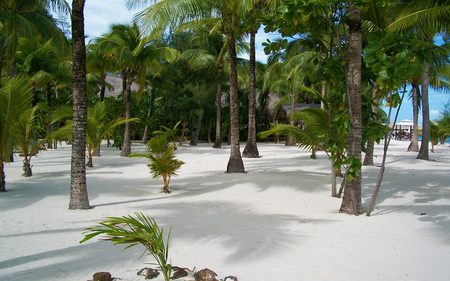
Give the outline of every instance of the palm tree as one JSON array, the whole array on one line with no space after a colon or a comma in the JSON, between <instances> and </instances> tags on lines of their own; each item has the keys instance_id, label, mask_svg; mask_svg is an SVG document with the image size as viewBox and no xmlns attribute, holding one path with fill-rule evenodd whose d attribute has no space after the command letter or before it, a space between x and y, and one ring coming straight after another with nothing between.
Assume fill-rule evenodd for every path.
<instances>
[{"instance_id":1,"label":"palm tree","mask_svg":"<svg viewBox=\"0 0 450 281\"><path fill-rule=\"evenodd\" d=\"M103 139L108 136L111 136L117 126L124 124L126 122L139 122L138 118L127 119L119 118L112 120L106 123L106 106L104 102L99 102L94 105L94 107L88 108L87 120L86 146L88 154L88 162L85 166L93 167L93 153L100 145ZM66 125L52 135L54 137L70 139L71 137L71 132L73 128L73 124L72 120L66 120ZM71 111L62 107L61 111L54 115L53 123L69 117L73 115Z\"/></svg>"},{"instance_id":2,"label":"palm tree","mask_svg":"<svg viewBox=\"0 0 450 281\"><path fill-rule=\"evenodd\" d=\"M195 32L197 33L192 39L193 46L199 46L201 49L193 49L185 51L179 58L189 58L189 64L191 68L196 69L203 67L213 67L217 68L217 80L218 80L216 96L216 129L215 140L213 148L221 148L221 118L222 96L222 79L223 69L226 65L227 61L227 55L228 55L226 38L221 33L217 32L211 33L205 29L199 29Z\"/></svg>"},{"instance_id":3,"label":"palm tree","mask_svg":"<svg viewBox=\"0 0 450 281\"><path fill-rule=\"evenodd\" d=\"M349 5L348 20L349 35L347 50L347 66L346 73L348 98L349 102L348 107L351 123L351 128L348 135L347 148L348 157L354 157L355 161L361 161L362 139L362 106L361 83L361 62L362 44L361 21L361 12L353 2ZM361 173L358 173L354 179L347 182L344 189L344 195L339 212L357 215L362 213L361 188Z\"/></svg>"},{"instance_id":4,"label":"palm tree","mask_svg":"<svg viewBox=\"0 0 450 281\"><path fill-rule=\"evenodd\" d=\"M68 12L70 8L66 0L29 0L27 1L15 0L9 1L0 1L0 21L2 24L0 30L0 35L4 38L2 49L7 51L6 56L8 58L10 66L10 76L12 77L16 75L15 60L15 54L19 45L19 38L24 36L32 38L36 32L47 39L52 39L52 43L62 48L66 43L66 39L64 35L61 31L50 18L45 16L46 9L59 10L57 11ZM0 78L1 76L1 68L0 70ZM0 65L4 62L1 61Z\"/></svg>"},{"instance_id":5,"label":"palm tree","mask_svg":"<svg viewBox=\"0 0 450 281\"><path fill-rule=\"evenodd\" d=\"M23 176L28 177L32 177L32 167L30 163L33 156L37 153L39 149L43 148L42 144L46 141L47 137L44 137L41 141L33 136L35 131L43 130L39 126L36 121L36 112L38 105L32 108L23 112L23 114L18 118L14 124L11 129L11 134L13 138L14 144L18 147L20 152L23 156L23 169L24 173Z\"/></svg>"},{"instance_id":6,"label":"palm tree","mask_svg":"<svg viewBox=\"0 0 450 281\"><path fill-rule=\"evenodd\" d=\"M145 38L135 22L131 25L120 24L111 26L111 33L106 36L105 39L100 41L101 48L108 47L114 55L116 62L121 71L122 78L124 82L123 89L123 101L125 105L125 119L131 119L131 85L137 77L139 81L138 100L143 92L148 67L160 67L161 60L172 61L178 57L178 52L172 48L164 47L158 48L150 42L149 38ZM130 123L126 121L125 128L123 146L120 155L124 157L128 156L131 152L131 130Z\"/></svg>"},{"instance_id":7,"label":"palm tree","mask_svg":"<svg viewBox=\"0 0 450 281\"><path fill-rule=\"evenodd\" d=\"M14 78L7 81L4 86L0 90L0 192L6 191L4 164L5 160L8 160L11 154L12 128L20 119L25 111L31 108L31 103L33 96L32 85L30 80L24 76L19 75Z\"/></svg>"},{"instance_id":8,"label":"palm tree","mask_svg":"<svg viewBox=\"0 0 450 281\"><path fill-rule=\"evenodd\" d=\"M424 42L431 43L435 34L440 33L448 33L450 9L450 4L446 1L439 0L423 1L417 1L415 0L399 5L398 17L393 23L388 26L389 31L409 29L414 31ZM432 53L433 49L429 47L421 53L426 57L423 60L422 91L422 113L423 119L422 140L420 149L417 159L429 160L429 145L430 131L429 108L428 92L430 69Z\"/></svg>"},{"instance_id":9,"label":"palm tree","mask_svg":"<svg viewBox=\"0 0 450 281\"><path fill-rule=\"evenodd\" d=\"M158 34L165 30L168 25L174 26L195 20L201 19L207 22L216 24L212 30L221 29L227 37L229 57L230 69L229 86L230 84L230 117L231 145L230 156L227 168L227 173L240 173L245 171L240 151L239 138L239 133L238 90L235 36L240 28L240 23L248 10L256 0L211 1L189 0L180 2L176 0L168 0L148 7L138 13L136 17L139 22L146 28L153 27L152 34ZM149 2L142 0L129 0L127 4L129 8L134 8L142 6Z\"/></svg>"},{"instance_id":10,"label":"palm tree","mask_svg":"<svg viewBox=\"0 0 450 281\"><path fill-rule=\"evenodd\" d=\"M86 144L87 120L87 96L86 73L86 50L84 38L84 0L74 0L72 3L72 36L73 58L73 128L71 166L71 187L69 209L90 209L86 182L86 170L85 166Z\"/></svg>"},{"instance_id":11,"label":"palm tree","mask_svg":"<svg viewBox=\"0 0 450 281\"><path fill-rule=\"evenodd\" d=\"M176 171L185 163L175 158L174 149L174 145L168 145L167 136L164 134L162 134L150 140L147 145L148 154L138 153L132 153L127 157L143 157L148 158L150 164L148 164L153 177L155 179L162 177L164 186L162 191L165 193L170 193L169 185L171 177L176 175Z\"/></svg>"},{"instance_id":12,"label":"palm tree","mask_svg":"<svg viewBox=\"0 0 450 281\"><path fill-rule=\"evenodd\" d=\"M94 44L88 46L89 50L86 57L87 61L87 72L100 75L101 87L100 91L99 100L101 102L103 101L107 85L106 79L107 73L116 70L114 63L114 58L112 52L106 48L98 48L99 42L101 42L101 39L97 39Z\"/></svg>"}]
</instances>

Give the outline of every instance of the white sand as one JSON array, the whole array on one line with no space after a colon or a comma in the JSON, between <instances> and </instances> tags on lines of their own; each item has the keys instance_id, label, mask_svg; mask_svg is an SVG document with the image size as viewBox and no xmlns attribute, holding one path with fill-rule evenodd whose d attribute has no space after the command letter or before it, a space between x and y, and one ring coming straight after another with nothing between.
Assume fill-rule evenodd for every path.
<instances>
[{"instance_id":1,"label":"white sand","mask_svg":"<svg viewBox=\"0 0 450 281\"><path fill-rule=\"evenodd\" d=\"M229 146L219 150L212 149L210 144L202 144L197 147L183 146L176 151L178 158L186 162L171 184L174 193L167 195L159 192L163 180L152 180L144 159L119 157L119 150L102 147L102 157L94 159L94 168L88 169L87 178L91 210L68 211L70 178L70 146L44 152L32 160L34 177L22 178L21 161L6 165L7 192L0 194L0 280L89 280L95 272L106 271L124 280L145 280L136 276L136 271L154 260L148 255L139 259L144 249L139 246L123 251L123 246L115 246L110 242L100 242L96 239L80 244L82 230L95 224L108 216L123 216L139 211L153 217L166 231L172 226L170 257L173 265L197 269L210 268L221 277L236 275L240 281L251 280L450 280L450 148L446 145L438 145L429 162L415 159L416 153L406 153L407 142L393 141L390 149L384 181L372 217L338 214L341 200L330 196L329 162L324 153L318 153L318 160L311 160L308 152L278 144L258 144L261 159L244 159L246 174L224 174L229 155ZM379 167L363 167L363 204L366 209L374 187ZM376 146L376 166L381 163L381 146ZM133 152L144 151L143 145L133 144ZM163 280L161 275L155 280Z\"/></svg>"}]
</instances>

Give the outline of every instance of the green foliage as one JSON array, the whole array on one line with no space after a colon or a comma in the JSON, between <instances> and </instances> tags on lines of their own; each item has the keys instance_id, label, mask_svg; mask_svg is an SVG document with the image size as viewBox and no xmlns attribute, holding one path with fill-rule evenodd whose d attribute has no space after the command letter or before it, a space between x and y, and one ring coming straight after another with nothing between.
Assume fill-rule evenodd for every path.
<instances>
[{"instance_id":1,"label":"green foliage","mask_svg":"<svg viewBox=\"0 0 450 281\"><path fill-rule=\"evenodd\" d=\"M126 122L139 122L138 118L125 119L120 117L112 120L106 120L107 113L106 108L106 102L99 102L94 105L94 107L88 108L86 143L88 154L88 161L87 166L93 167L92 163L93 151L99 147L104 138L112 136L117 126L124 124ZM73 123L71 119L67 119L65 125L59 130L52 133L51 138L60 138L71 139L72 135ZM53 123L65 118L71 118L73 114L72 109L67 107L63 107L53 115Z\"/></svg>"},{"instance_id":2,"label":"green foliage","mask_svg":"<svg viewBox=\"0 0 450 281\"><path fill-rule=\"evenodd\" d=\"M180 125L181 121L179 121L173 126L175 127L171 128L164 126L160 126L160 129L162 130L154 131L153 134L156 135L162 134L166 136L166 138L173 142L174 150L176 147L176 143L175 143L177 140L178 126Z\"/></svg>"},{"instance_id":3,"label":"green foliage","mask_svg":"<svg viewBox=\"0 0 450 281\"><path fill-rule=\"evenodd\" d=\"M421 75L422 71L420 63L417 59L417 54L412 50L417 49L420 42L410 37L398 32L394 32L389 34L381 33L378 34L372 33L367 36L368 45L364 50L364 61L366 62L366 66L370 68L377 77L377 81L381 88L383 88L391 92L393 92L400 88L406 80L415 75Z\"/></svg>"},{"instance_id":4,"label":"green foliage","mask_svg":"<svg viewBox=\"0 0 450 281\"><path fill-rule=\"evenodd\" d=\"M12 79L7 81L5 85L0 90L0 151L1 157L0 162L9 158L12 146L8 144L12 141L12 135L11 133L14 125L24 115L22 114L31 108L31 102L33 95L31 81L24 76L19 75Z\"/></svg>"},{"instance_id":5,"label":"green foliage","mask_svg":"<svg viewBox=\"0 0 450 281\"><path fill-rule=\"evenodd\" d=\"M20 151L23 156L23 164L24 176L28 177L32 176L31 163L31 158L37 153L39 149L44 149L43 143L48 139L45 137L41 140L35 138L34 133L42 132L46 129L39 125L36 120L36 116L37 106L32 108L23 112L23 113L17 120L14 124L11 129L11 134L15 145Z\"/></svg>"},{"instance_id":6,"label":"green foliage","mask_svg":"<svg viewBox=\"0 0 450 281\"><path fill-rule=\"evenodd\" d=\"M168 144L167 137L164 133L149 140L147 144L147 154L139 153L132 153L127 157L143 157L148 159L151 164L148 164L151 173L154 179L163 178L164 187L163 188L163 192L170 193L169 185L171 177L176 175L176 171L185 163L175 158L174 150L174 146Z\"/></svg>"},{"instance_id":7,"label":"green foliage","mask_svg":"<svg viewBox=\"0 0 450 281\"><path fill-rule=\"evenodd\" d=\"M124 250L137 245L140 244L145 247L147 253L153 256L160 268L166 281L170 280L171 271L172 267L169 261L168 255L170 230L166 241L165 243L163 229L159 227L154 219L139 212L135 212L136 219L130 215L121 217L107 217L107 220L100 222L98 226L87 228L83 231L84 239L81 240L80 243L87 241L99 235L105 235L104 240L111 241L116 245L127 245Z\"/></svg>"}]
</instances>

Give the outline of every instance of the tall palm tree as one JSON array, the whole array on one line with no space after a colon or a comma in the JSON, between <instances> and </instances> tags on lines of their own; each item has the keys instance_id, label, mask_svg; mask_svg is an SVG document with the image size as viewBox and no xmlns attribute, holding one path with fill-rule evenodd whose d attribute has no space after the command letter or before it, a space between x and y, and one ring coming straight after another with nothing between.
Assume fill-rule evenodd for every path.
<instances>
[{"instance_id":1,"label":"tall palm tree","mask_svg":"<svg viewBox=\"0 0 450 281\"><path fill-rule=\"evenodd\" d=\"M422 1L414 0L400 3L399 7L398 16L394 22L388 26L388 31L403 30L408 29L413 31L425 42L431 43L434 36L438 33L448 33L450 24L450 3L445 0L440 0ZM429 108L428 92L430 69L432 48L428 48L422 53L425 57L423 61L422 90L422 113L423 119L422 138L420 150L417 159L429 160L429 145L430 131Z\"/></svg>"},{"instance_id":2,"label":"tall palm tree","mask_svg":"<svg viewBox=\"0 0 450 281\"><path fill-rule=\"evenodd\" d=\"M194 20L203 19L216 24L213 30L221 28L227 36L230 68L230 107L231 145L230 156L227 168L227 172L232 173L245 172L239 145L239 132L238 91L235 35L241 27L240 24L247 11L256 0L206 1L194 0L179 1L175 0L167 0L148 7L137 14L136 19L146 28L153 27L152 33L156 34L165 30L168 25L174 26ZM128 0L127 4L129 8L143 7L149 1L141 0Z\"/></svg>"},{"instance_id":3,"label":"tall palm tree","mask_svg":"<svg viewBox=\"0 0 450 281\"><path fill-rule=\"evenodd\" d=\"M72 36L73 58L73 126L71 166L71 187L69 209L90 209L87 188L86 181L86 169L85 165L86 147L87 115L87 101L86 68L86 50L84 38L84 0L74 0L72 3Z\"/></svg>"},{"instance_id":4,"label":"tall palm tree","mask_svg":"<svg viewBox=\"0 0 450 281\"><path fill-rule=\"evenodd\" d=\"M355 3L349 3L348 20L349 35L347 50L347 88L349 104L348 105L351 122L351 128L348 135L347 148L347 153L349 157L354 157L356 161L361 161L362 139L362 107L361 84L361 63L362 43L361 20L361 10L357 8ZM340 210L340 212L357 215L362 213L361 188L361 173L358 173L354 179L347 182L344 189L344 194Z\"/></svg>"},{"instance_id":5,"label":"tall palm tree","mask_svg":"<svg viewBox=\"0 0 450 281\"><path fill-rule=\"evenodd\" d=\"M199 49L193 49L185 51L181 56L181 58L189 58L189 64L194 70L203 67L213 67L217 68L217 82L218 80L216 96L216 134L213 148L221 148L221 118L222 96L222 80L223 70L227 62L227 54L228 56L226 38L219 32L210 33L207 29L199 29L196 34L192 39L194 46L199 46Z\"/></svg>"},{"instance_id":6,"label":"tall palm tree","mask_svg":"<svg viewBox=\"0 0 450 281\"><path fill-rule=\"evenodd\" d=\"M114 55L116 62L121 71L122 78L124 82L123 89L123 100L125 107L125 119L131 119L131 85L137 78L139 83L138 96L138 100L143 93L148 66L159 68L161 60L173 61L178 55L178 51L167 47L162 47L158 48L152 43L148 37L144 37L137 25L134 21L132 25L120 24L111 26L111 32L99 43L103 49L105 47L109 48ZM131 127L129 122L125 122L125 128L123 146L120 155L124 157L128 156L131 152Z\"/></svg>"}]
</instances>

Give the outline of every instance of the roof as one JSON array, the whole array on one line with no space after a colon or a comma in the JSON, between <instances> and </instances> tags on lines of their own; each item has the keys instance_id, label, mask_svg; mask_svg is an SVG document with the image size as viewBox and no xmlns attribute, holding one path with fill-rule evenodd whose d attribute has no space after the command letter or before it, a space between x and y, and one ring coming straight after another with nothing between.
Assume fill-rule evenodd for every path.
<instances>
[{"instance_id":1,"label":"roof","mask_svg":"<svg viewBox=\"0 0 450 281\"><path fill-rule=\"evenodd\" d=\"M122 85L122 77L106 75L106 82L110 84L113 88L113 91L110 91L106 86L105 93L105 97L110 97L112 96L116 98L122 93L123 86ZM137 84L133 83L131 87L131 90L137 91L139 87ZM96 93L99 95L100 92Z\"/></svg>"}]
</instances>

